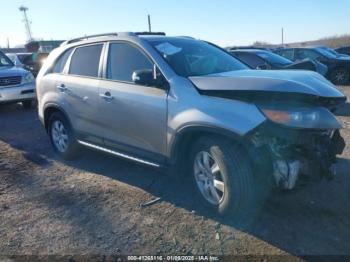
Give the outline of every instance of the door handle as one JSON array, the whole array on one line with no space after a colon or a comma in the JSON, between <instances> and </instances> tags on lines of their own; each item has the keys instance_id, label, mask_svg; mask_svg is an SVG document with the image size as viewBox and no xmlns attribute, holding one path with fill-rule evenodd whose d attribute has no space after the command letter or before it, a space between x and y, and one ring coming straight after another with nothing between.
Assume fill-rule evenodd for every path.
<instances>
[{"instance_id":1,"label":"door handle","mask_svg":"<svg viewBox=\"0 0 350 262\"><path fill-rule=\"evenodd\" d=\"M109 102L115 98L111 95L111 93L109 92L107 92L103 94L99 94L100 97L106 101Z\"/></svg>"},{"instance_id":2,"label":"door handle","mask_svg":"<svg viewBox=\"0 0 350 262\"><path fill-rule=\"evenodd\" d=\"M57 86L57 89L61 91L62 92L64 92L68 90L66 86L63 84L61 84Z\"/></svg>"}]
</instances>

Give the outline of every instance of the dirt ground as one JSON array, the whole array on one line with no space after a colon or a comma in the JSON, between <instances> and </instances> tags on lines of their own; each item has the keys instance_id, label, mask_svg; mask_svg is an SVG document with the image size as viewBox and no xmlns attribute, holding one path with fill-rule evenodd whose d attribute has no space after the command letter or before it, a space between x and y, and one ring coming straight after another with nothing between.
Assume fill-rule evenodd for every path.
<instances>
[{"instance_id":1,"label":"dirt ground","mask_svg":"<svg viewBox=\"0 0 350 262\"><path fill-rule=\"evenodd\" d=\"M233 223L215 216L197 204L196 200L192 198L192 187L180 179L134 163L91 151L86 151L81 159L73 162L65 162L55 157L46 134L38 119L36 109L25 111L18 105L0 107L0 258L13 255L43 255L54 254L75 256L76 255L124 254L155 255L159 254L266 255L289 254L294 256L313 255L350 255L350 150L349 145L339 159L337 175L333 181L322 181L288 193L274 193L268 200L261 213L257 214L254 223L249 229L243 230L235 227ZM340 112L344 127L342 133L350 143L350 103L347 103ZM141 209L140 204L160 196L161 201L153 205ZM344 91L350 96L350 87L343 87Z\"/></svg>"}]
</instances>

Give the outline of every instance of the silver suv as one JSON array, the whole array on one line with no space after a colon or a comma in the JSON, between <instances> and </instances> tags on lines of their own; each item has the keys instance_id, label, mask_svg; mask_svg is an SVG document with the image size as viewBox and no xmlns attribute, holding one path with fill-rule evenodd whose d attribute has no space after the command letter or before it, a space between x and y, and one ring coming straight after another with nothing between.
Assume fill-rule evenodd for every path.
<instances>
[{"instance_id":1,"label":"silver suv","mask_svg":"<svg viewBox=\"0 0 350 262\"><path fill-rule=\"evenodd\" d=\"M246 215L249 210L257 207L258 200L273 186L288 189L294 188L298 181L320 175L328 178L332 177L337 154L342 153L345 143L339 132L341 125L332 112L346 100L345 96L323 77L315 72L303 71L252 71L224 50L210 43L187 37L168 37L161 33L116 33L79 38L68 41L49 55L37 78L37 89L40 118L49 135L55 151L66 160L77 156L83 146L155 167L175 167L176 173L192 178L198 195L203 203L222 214Z\"/></svg>"},{"instance_id":2,"label":"silver suv","mask_svg":"<svg viewBox=\"0 0 350 262\"><path fill-rule=\"evenodd\" d=\"M14 103L21 102L25 109L30 109L32 105L36 98L35 85L35 81L34 76L30 72L18 67L4 54L0 50L0 104L10 104Z\"/></svg>"}]
</instances>

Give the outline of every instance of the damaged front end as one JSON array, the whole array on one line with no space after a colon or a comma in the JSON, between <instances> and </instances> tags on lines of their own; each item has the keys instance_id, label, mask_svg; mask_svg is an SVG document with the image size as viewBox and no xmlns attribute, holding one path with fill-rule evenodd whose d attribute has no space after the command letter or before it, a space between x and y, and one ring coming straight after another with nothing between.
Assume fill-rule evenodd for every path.
<instances>
[{"instance_id":1,"label":"damaged front end","mask_svg":"<svg viewBox=\"0 0 350 262\"><path fill-rule=\"evenodd\" d=\"M265 169L266 171L266 165L270 165L268 169L273 175L273 179L277 187L284 189L293 189L299 179L305 179L314 180L323 177L330 179L335 175L335 169L336 155L343 152L345 145L345 141L340 135L339 129L315 129L311 130L305 129L291 129L279 126L270 122L266 122L256 130L249 138L254 151L252 155L255 160L256 170L260 172Z\"/></svg>"},{"instance_id":2,"label":"damaged front end","mask_svg":"<svg viewBox=\"0 0 350 262\"><path fill-rule=\"evenodd\" d=\"M228 91L204 92L204 94L231 99L235 99L255 104L266 118L266 121L247 135L246 138L250 153L256 167L257 173L273 174L274 181L277 186L284 189L293 189L300 178L313 179L324 177L330 179L334 176L336 171L335 167L336 155L341 154L345 147L345 141L341 136L339 131L342 127L334 114L340 106L346 101L346 96L340 95L331 97L317 96L308 94L284 92L248 91L243 91Z\"/></svg>"},{"instance_id":3,"label":"damaged front end","mask_svg":"<svg viewBox=\"0 0 350 262\"><path fill-rule=\"evenodd\" d=\"M300 177L312 178L321 177L333 178L335 172L334 165L337 155L343 152L345 143L339 131L342 127L333 113L337 111L338 107L346 101L344 94L322 76L316 73L296 70L292 71L256 70L239 70L207 76L189 77L199 93L204 95L242 101L255 105L265 117L266 121L247 134L245 143L253 160L256 173L261 174L262 181L266 180L266 175L272 178L279 187L287 189L293 189Z\"/></svg>"}]
</instances>

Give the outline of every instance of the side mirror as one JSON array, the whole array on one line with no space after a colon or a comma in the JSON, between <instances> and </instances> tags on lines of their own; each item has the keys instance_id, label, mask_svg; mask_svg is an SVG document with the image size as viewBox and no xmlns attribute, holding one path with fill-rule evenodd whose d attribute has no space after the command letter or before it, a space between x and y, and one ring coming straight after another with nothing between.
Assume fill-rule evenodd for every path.
<instances>
[{"instance_id":1,"label":"side mirror","mask_svg":"<svg viewBox=\"0 0 350 262\"><path fill-rule=\"evenodd\" d=\"M154 73L152 69L146 69L144 70L137 70L133 72L132 77L132 81L136 84L150 86L154 86L156 83L156 81L154 77Z\"/></svg>"}]
</instances>

